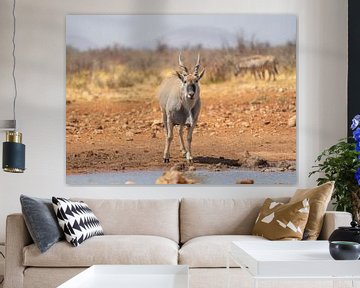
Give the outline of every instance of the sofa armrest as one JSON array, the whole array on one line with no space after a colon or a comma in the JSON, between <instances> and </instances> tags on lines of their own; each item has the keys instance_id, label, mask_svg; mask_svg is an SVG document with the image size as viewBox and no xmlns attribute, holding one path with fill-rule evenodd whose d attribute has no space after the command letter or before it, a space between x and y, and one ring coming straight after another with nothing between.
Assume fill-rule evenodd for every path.
<instances>
[{"instance_id":1,"label":"sofa armrest","mask_svg":"<svg viewBox=\"0 0 360 288\"><path fill-rule=\"evenodd\" d=\"M326 211L324 218L324 220L322 230L320 234L319 239L323 240L327 240L330 236L332 232L336 229L341 226L349 226L351 221L352 221L352 216L351 214L347 212L337 211Z\"/></svg>"},{"instance_id":2,"label":"sofa armrest","mask_svg":"<svg viewBox=\"0 0 360 288\"><path fill-rule=\"evenodd\" d=\"M5 252L6 256L5 265L5 275L4 288L23 288L23 275L25 268L23 265L23 248L33 242L25 224L22 214L12 214L7 216L6 223L6 241Z\"/></svg>"}]
</instances>

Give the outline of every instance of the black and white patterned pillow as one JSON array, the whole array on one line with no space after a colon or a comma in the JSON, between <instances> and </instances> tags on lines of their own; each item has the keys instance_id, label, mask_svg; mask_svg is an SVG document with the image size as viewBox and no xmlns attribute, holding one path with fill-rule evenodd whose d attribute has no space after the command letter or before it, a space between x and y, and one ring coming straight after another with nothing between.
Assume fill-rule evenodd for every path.
<instances>
[{"instance_id":1,"label":"black and white patterned pillow","mask_svg":"<svg viewBox=\"0 0 360 288\"><path fill-rule=\"evenodd\" d=\"M75 246L78 246L87 239L99 235L104 235L103 230L101 226L99 221L91 210L86 203L82 202L75 202L68 199L56 197L52 197L52 201L55 213L58 220L60 226L63 230L67 241Z\"/></svg>"}]
</instances>

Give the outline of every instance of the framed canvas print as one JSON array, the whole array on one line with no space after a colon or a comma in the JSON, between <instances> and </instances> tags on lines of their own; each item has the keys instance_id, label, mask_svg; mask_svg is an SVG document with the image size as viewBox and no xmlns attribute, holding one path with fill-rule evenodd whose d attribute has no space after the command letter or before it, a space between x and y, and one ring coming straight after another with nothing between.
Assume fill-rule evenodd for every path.
<instances>
[{"instance_id":1,"label":"framed canvas print","mask_svg":"<svg viewBox=\"0 0 360 288\"><path fill-rule=\"evenodd\" d=\"M295 185L297 180L296 162L296 61L297 19L295 15L249 14L205 14L199 15L67 15L66 20L66 182L73 185L178 184L230 185L237 184L274 185Z\"/></svg>"}]
</instances>

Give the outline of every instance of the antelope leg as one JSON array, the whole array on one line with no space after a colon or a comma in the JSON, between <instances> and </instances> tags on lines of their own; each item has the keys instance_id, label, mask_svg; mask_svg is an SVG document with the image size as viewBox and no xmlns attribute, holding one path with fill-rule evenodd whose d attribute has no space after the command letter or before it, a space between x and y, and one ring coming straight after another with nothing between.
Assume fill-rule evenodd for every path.
<instances>
[{"instance_id":1,"label":"antelope leg","mask_svg":"<svg viewBox=\"0 0 360 288\"><path fill-rule=\"evenodd\" d=\"M164 154L164 163L169 163L170 155L170 145L173 138L173 128L174 126L172 122L167 119L167 129L166 140Z\"/></svg>"},{"instance_id":2,"label":"antelope leg","mask_svg":"<svg viewBox=\"0 0 360 288\"><path fill-rule=\"evenodd\" d=\"M186 154L187 152L185 148L183 137L183 131L184 125L180 125L179 128L179 133L180 147L181 155L182 153L183 157L186 157Z\"/></svg>"},{"instance_id":3,"label":"antelope leg","mask_svg":"<svg viewBox=\"0 0 360 288\"><path fill-rule=\"evenodd\" d=\"M166 112L162 112L163 122L165 134L167 137L168 132L167 119L167 117Z\"/></svg>"},{"instance_id":4,"label":"antelope leg","mask_svg":"<svg viewBox=\"0 0 360 288\"><path fill-rule=\"evenodd\" d=\"M188 128L187 135L187 149L186 158L189 163L191 163L193 160L192 156L191 147L192 137L193 131L196 125L196 123L193 124L195 125L193 125Z\"/></svg>"}]
</instances>

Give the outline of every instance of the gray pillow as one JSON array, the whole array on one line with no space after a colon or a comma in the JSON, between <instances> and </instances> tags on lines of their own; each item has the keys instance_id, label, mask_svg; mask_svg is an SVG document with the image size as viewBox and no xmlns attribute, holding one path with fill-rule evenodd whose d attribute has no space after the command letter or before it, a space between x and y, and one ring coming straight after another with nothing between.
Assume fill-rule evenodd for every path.
<instances>
[{"instance_id":1,"label":"gray pillow","mask_svg":"<svg viewBox=\"0 0 360 288\"><path fill-rule=\"evenodd\" d=\"M21 195L20 198L22 209L23 216L25 220L26 225L32 238L34 242L42 253L46 251L58 241L64 238L64 234L58 223L53 207L51 199L43 199L25 196L26 195Z\"/></svg>"}]
</instances>

